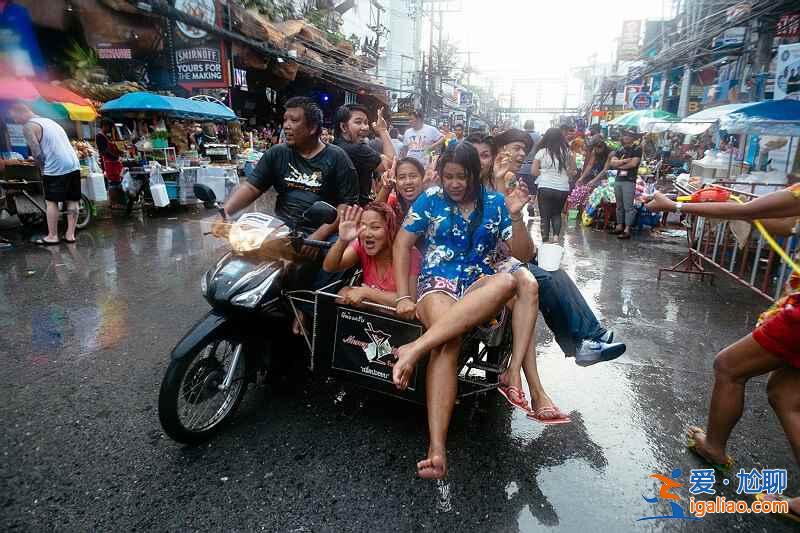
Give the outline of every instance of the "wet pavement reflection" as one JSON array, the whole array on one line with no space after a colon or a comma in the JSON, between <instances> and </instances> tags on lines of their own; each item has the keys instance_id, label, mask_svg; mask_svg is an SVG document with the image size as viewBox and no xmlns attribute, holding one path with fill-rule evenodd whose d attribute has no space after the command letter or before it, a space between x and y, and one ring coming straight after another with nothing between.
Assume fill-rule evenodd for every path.
<instances>
[{"instance_id":1,"label":"wet pavement reflection","mask_svg":"<svg viewBox=\"0 0 800 533\"><path fill-rule=\"evenodd\" d=\"M440 530L445 531L684 531L791 531L791 524L778 518L759 516L710 516L701 521L634 522L640 517L669 513L669 505L646 503L658 489L649 474L703 466L685 450L685 426L704 422L715 353L750 330L765 303L721 276L713 286L677 277L656 283L656 270L681 258L683 240L644 236L622 243L598 231L572 228L567 236L564 265L602 321L629 345L627 354L617 361L584 369L565 359L542 320L537 328L541 376L554 401L573 418L571 425L540 426L492 395L457 405L449 442L450 479L444 486L414 478L414 464L426 450L424 410L329 380L303 380L289 395L251 388L232 424L212 442L193 448L179 446L162 435L157 416L157 392L170 348L208 308L199 293L199 276L224 252L225 244L203 234L205 212L180 211L162 216L102 221L80 235L78 244L37 249L13 231L3 231L17 246L0 253L0 376L5 387L0 412L6 427L1 437L3 530L84 530L397 531ZM781 429L766 400L764 378L749 384L745 414L731 439L731 453L743 468L789 468L789 495L800 492L797 469ZM732 487L720 494L737 497Z\"/></svg>"}]
</instances>

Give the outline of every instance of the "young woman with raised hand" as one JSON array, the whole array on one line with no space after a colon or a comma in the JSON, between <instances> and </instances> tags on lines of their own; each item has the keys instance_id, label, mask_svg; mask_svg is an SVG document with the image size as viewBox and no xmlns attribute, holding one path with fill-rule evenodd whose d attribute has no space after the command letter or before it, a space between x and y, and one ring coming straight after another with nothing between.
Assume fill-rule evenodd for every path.
<instances>
[{"instance_id":1,"label":"young woman with raised hand","mask_svg":"<svg viewBox=\"0 0 800 533\"><path fill-rule=\"evenodd\" d=\"M386 203L372 202L363 207L350 206L345 210L339 226L339 238L325 257L323 269L328 272L340 272L359 265L363 272L363 281L361 287L344 287L339 293L339 302L358 307L366 300L383 305L394 307L397 296L392 253L392 249L398 226L394 212ZM415 290L421 259L419 252L414 248L411 252L408 286Z\"/></svg>"},{"instance_id":2,"label":"young woman with raised hand","mask_svg":"<svg viewBox=\"0 0 800 533\"><path fill-rule=\"evenodd\" d=\"M400 389L406 388L417 362L430 352L427 370L427 403L430 440L427 458L417 463L418 475L424 478L444 478L447 471L445 443L457 387L457 362L460 349L460 336L491 318L513 299L513 324L522 324L514 333L512 360L521 360L530 344L536 312L536 285L520 287L511 273L497 273L494 264L498 242L507 240L513 253L523 260L529 259L533 251L533 245L522 218L521 211L528 199L518 191L507 196L487 192L481 182L481 168L478 153L470 143L462 143L453 150L445 152L438 161L438 172L443 186L428 189L414 202L395 241L394 253L397 287L397 313L406 318L418 317L428 329L420 338L397 349L392 381ZM423 261L415 298L408 284L411 250L421 237Z\"/></svg>"}]
</instances>

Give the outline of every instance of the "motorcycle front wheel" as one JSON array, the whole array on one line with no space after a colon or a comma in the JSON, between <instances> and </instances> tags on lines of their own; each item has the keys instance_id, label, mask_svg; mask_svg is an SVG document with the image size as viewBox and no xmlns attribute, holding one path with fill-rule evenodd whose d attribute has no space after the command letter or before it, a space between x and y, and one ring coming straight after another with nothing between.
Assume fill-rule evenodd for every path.
<instances>
[{"instance_id":1,"label":"motorcycle front wheel","mask_svg":"<svg viewBox=\"0 0 800 533\"><path fill-rule=\"evenodd\" d=\"M246 390L246 358L240 341L220 335L207 340L204 345L199 345L192 355L171 361L161 385L159 396L159 417L162 427L167 435L178 442L190 444L201 442L211 437L234 412L240 403ZM225 391L221 386L234 361L237 350L240 354L234 368L230 385Z\"/></svg>"}]
</instances>

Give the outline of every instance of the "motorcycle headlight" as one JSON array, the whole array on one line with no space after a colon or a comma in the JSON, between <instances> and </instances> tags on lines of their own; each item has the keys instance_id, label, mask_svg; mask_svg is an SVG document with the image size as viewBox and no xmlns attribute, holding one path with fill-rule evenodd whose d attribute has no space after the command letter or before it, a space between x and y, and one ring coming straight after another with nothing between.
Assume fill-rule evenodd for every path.
<instances>
[{"instance_id":1,"label":"motorcycle headlight","mask_svg":"<svg viewBox=\"0 0 800 533\"><path fill-rule=\"evenodd\" d=\"M272 233L272 229L240 222L232 224L228 237L229 242L233 250L238 253L244 253L257 250L263 243L268 236Z\"/></svg>"},{"instance_id":2,"label":"motorcycle headlight","mask_svg":"<svg viewBox=\"0 0 800 533\"><path fill-rule=\"evenodd\" d=\"M236 296L231 300L232 304L243 307L253 309L261 301L280 273L280 271L276 270L269 275L256 287Z\"/></svg>"}]
</instances>

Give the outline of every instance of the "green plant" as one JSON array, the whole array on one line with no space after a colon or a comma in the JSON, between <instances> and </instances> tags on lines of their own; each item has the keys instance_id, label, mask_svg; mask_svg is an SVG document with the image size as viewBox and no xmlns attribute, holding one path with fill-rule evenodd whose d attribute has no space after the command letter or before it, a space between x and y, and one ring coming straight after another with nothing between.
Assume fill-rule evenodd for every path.
<instances>
[{"instance_id":1,"label":"green plant","mask_svg":"<svg viewBox=\"0 0 800 533\"><path fill-rule=\"evenodd\" d=\"M62 62L65 69L69 72L71 77L86 80L90 71L99 65L97 54L92 48L84 47L73 38L65 52L65 56Z\"/></svg>"},{"instance_id":2,"label":"green plant","mask_svg":"<svg viewBox=\"0 0 800 533\"><path fill-rule=\"evenodd\" d=\"M292 0L241 0L242 5L248 9L255 9L260 13L267 16L271 21L282 21L294 19L298 16Z\"/></svg>"}]
</instances>

